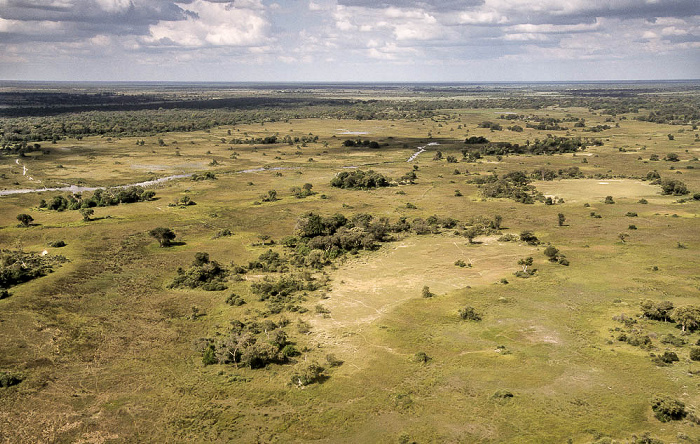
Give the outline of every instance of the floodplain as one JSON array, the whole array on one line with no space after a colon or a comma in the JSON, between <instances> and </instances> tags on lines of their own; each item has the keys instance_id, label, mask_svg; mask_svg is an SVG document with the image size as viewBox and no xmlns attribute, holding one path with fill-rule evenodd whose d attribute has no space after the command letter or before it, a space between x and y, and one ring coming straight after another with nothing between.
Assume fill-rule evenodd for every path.
<instances>
[{"instance_id":1,"label":"floodplain","mask_svg":"<svg viewBox=\"0 0 700 444\"><path fill-rule=\"evenodd\" d=\"M118 86L55 87L0 84L0 94L27 98L1 111L0 206L0 436L4 442L533 442L700 442L700 130L700 92L697 82L656 84L494 85L343 87L189 85L165 97L156 84L122 92ZM113 104L56 107L54 93L93 96L98 93L140 97L132 107ZM169 180L135 189L128 186L174 176ZM90 191L41 191L74 185Z\"/></svg>"}]
</instances>

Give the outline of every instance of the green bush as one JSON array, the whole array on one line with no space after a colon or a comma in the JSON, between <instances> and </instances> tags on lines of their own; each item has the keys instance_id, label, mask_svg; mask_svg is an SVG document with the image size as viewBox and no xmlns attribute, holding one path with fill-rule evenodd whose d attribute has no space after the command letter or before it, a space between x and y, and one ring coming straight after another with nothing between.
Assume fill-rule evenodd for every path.
<instances>
[{"instance_id":1,"label":"green bush","mask_svg":"<svg viewBox=\"0 0 700 444\"><path fill-rule=\"evenodd\" d=\"M689 353L689 358L693 361L700 361L700 347L691 347Z\"/></svg>"},{"instance_id":2,"label":"green bush","mask_svg":"<svg viewBox=\"0 0 700 444\"><path fill-rule=\"evenodd\" d=\"M19 373L7 372L0 372L0 388L5 388L10 387L16 385L20 383L24 380L24 375Z\"/></svg>"},{"instance_id":3,"label":"green bush","mask_svg":"<svg viewBox=\"0 0 700 444\"><path fill-rule=\"evenodd\" d=\"M652 399L652 408L654 415L659 421L664 422L683 419L687 414L684 403L666 396L657 396Z\"/></svg>"},{"instance_id":4,"label":"green bush","mask_svg":"<svg viewBox=\"0 0 700 444\"><path fill-rule=\"evenodd\" d=\"M466 320L477 321L481 321L482 317L481 316L476 310L474 307L468 306L466 306L458 311L461 319Z\"/></svg>"}]
</instances>

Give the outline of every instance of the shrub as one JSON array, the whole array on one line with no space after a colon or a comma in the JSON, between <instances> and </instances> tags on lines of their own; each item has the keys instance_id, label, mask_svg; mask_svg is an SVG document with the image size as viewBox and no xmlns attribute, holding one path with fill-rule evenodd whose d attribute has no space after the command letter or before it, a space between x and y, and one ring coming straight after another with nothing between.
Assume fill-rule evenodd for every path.
<instances>
[{"instance_id":1,"label":"shrub","mask_svg":"<svg viewBox=\"0 0 700 444\"><path fill-rule=\"evenodd\" d=\"M427 353L421 351L416 353L413 358L414 361L420 363L426 363L432 359L426 354Z\"/></svg>"},{"instance_id":2,"label":"shrub","mask_svg":"<svg viewBox=\"0 0 700 444\"><path fill-rule=\"evenodd\" d=\"M5 388L10 387L16 385L20 383L24 380L24 376L18 373L4 372L0 372L0 388Z\"/></svg>"},{"instance_id":3,"label":"shrub","mask_svg":"<svg viewBox=\"0 0 700 444\"><path fill-rule=\"evenodd\" d=\"M421 293L423 298L432 298L434 295L430 290L428 286L424 286Z\"/></svg>"},{"instance_id":4,"label":"shrub","mask_svg":"<svg viewBox=\"0 0 700 444\"><path fill-rule=\"evenodd\" d=\"M190 289L200 288L207 291L221 291L227 288L223 281L228 275L228 271L222 267L218 262L210 260L208 253L196 253L192 266L186 270L179 268L177 271L178 274L168 286L170 288L192 288Z\"/></svg>"},{"instance_id":5,"label":"shrub","mask_svg":"<svg viewBox=\"0 0 700 444\"><path fill-rule=\"evenodd\" d=\"M466 320L477 321L481 321L482 317L481 316L476 310L474 307L468 306L466 306L458 311L461 319Z\"/></svg>"},{"instance_id":6,"label":"shrub","mask_svg":"<svg viewBox=\"0 0 700 444\"><path fill-rule=\"evenodd\" d=\"M683 419L687 414L684 403L666 396L657 396L652 399L652 408L654 415L659 421L664 422Z\"/></svg>"},{"instance_id":7,"label":"shrub","mask_svg":"<svg viewBox=\"0 0 700 444\"><path fill-rule=\"evenodd\" d=\"M553 246L551 245L544 250L543 254L548 257L551 262L557 262L558 260L559 250Z\"/></svg>"},{"instance_id":8,"label":"shrub","mask_svg":"<svg viewBox=\"0 0 700 444\"><path fill-rule=\"evenodd\" d=\"M658 365L667 365L680 360L675 352L665 351L663 355L655 356L652 360Z\"/></svg>"},{"instance_id":9,"label":"shrub","mask_svg":"<svg viewBox=\"0 0 700 444\"><path fill-rule=\"evenodd\" d=\"M291 384L300 387L306 386L312 384L321 380L325 369L315 362L303 363L297 366L294 372L291 376Z\"/></svg>"},{"instance_id":10,"label":"shrub","mask_svg":"<svg viewBox=\"0 0 700 444\"><path fill-rule=\"evenodd\" d=\"M492 399L501 400L506 400L514 397L513 393L507 390L498 390L492 395Z\"/></svg>"},{"instance_id":11,"label":"shrub","mask_svg":"<svg viewBox=\"0 0 700 444\"><path fill-rule=\"evenodd\" d=\"M700 361L700 347L691 347L689 353L689 358L693 361Z\"/></svg>"},{"instance_id":12,"label":"shrub","mask_svg":"<svg viewBox=\"0 0 700 444\"><path fill-rule=\"evenodd\" d=\"M539 243L539 239L532 232L532 231L527 230L520 233L520 240L530 245L538 245Z\"/></svg>"},{"instance_id":13,"label":"shrub","mask_svg":"<svg viewBox=\"0 0 700 444\"><path fill-rule=\"evenodd\" d=\"M63 240L59 240L57 241L49 242L48 245L49 247L58 248L66 246L66 244Z\"/></svg>"},{"instance_id":14,"label":"shrub","mask_svg":"<svg viewBox=\"0 0 700 444\"><path fill-rule=\"evenodd\" d=\"M615 202L612 196L606 196L604 202L606 204L614 204Z\"/></svg>"},{"instance_id":15,"label":"shrub","mask_svg":"<svg viewBox=\"0 0 700 444\"><path fill-rule=\"evenodd\" d=\"M58 266L68 260L62 256L45 255L43 256L35 253L27 253L19 251L4 250L0 250L0 289L6 289L11 287L45 275L53 271L53 266Z\"/></svg>"},{"instance_id":16,"label":"shrub","mask_svg":"<svg viewBox=\"0 0 700 444\"><path fill-rule=\"evenodd\" d=\"M218 360L215 355L215 349L214 345L209 345L206 349L202 358L202 361L205 366L210 365L217 364Z\"/></svg>"},{"instance_id":17,"label":"shrub","mask_svg":"<svg viewBox=\"0 0 700 444\"><path fill-rule=\"evenodd\" d=\"M686 341L684 339L677 337L672 334L668 334L663 336L660 340L661 343L666 344L670 344L674 346L678 347L682 346L686 344Z\"/></svg>"},{"instance_id":18,"label":"shrub","mask_svg":"<svg viewBox=\"0 0 700 444\"><path fill-rule=\"evenodd\" d=\"M225 302L229 305L234 306L240 306L245 304L246 303L244 299L238 295L234 293L232 293L232 294L228 296Z\"/></svg>"}]
</instances>

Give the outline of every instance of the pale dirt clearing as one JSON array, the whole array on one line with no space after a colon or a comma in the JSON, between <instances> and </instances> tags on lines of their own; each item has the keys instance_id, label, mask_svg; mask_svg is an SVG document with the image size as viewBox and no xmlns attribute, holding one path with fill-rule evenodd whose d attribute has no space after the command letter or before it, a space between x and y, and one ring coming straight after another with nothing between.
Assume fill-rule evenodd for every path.
<instances>
[{"instance_id":1,"label":"pale dirt clearing","mask_svg":"<svg viewBox=\"0 0 700 444\"><path fill-rule=\"evenodd\" d=\"M483 238L484 243L469 245L466 239L449 235L431 235L427 236L414 236L395 242L383 244L380 250L350 261L333 273L330 298L321 302L330 312L330 317L314 319L315 326L325 330L357 326L370 323L400 304L410 299L421 298L422 286L428 286L432 292L437 295L469 286L492 284L518 270L517 260L531 254L534 249L513 243L499 243L493 238ZM460 259L473 267L458 267L454 263Z\"/></svg>"},{"instance_id":2,"label":"pale dirt clearing","mask_svg":"<svg viewBox=\"0 0 700 444\"><path fill-rule=\"evenodd\" d=\"M661 191L659 186L651 185L649 183L631 179L607 179L603 180L593 179L561 179L563 180L545 181L537 181L532 183L536 188L546 196L555 196L563 199L567 202L591 201L603 199L610 194L615 198L629 198L638 199L643 197L648 199L661 197Z\"/></svg>"}]
</instances>

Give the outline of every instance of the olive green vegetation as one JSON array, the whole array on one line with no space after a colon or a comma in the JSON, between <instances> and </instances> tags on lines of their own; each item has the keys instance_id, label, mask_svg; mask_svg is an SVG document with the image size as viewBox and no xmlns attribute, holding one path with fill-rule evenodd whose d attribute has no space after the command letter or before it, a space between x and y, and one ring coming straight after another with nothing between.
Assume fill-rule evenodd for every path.
<instances>
[{"instance_id":1,"label":"olive green vegetation","mask_svg":"<svg viewBox=\"0 0 700 444\"><path fill-rule=\"evenodd\" d=\"M62 139L39 150L0 159L0 189L80 184L115 187L173 174L197 174L148 187L149 198L89 208L94 212L60 211L39 204L70 193L46 192L0 196L0 248L7 257L47 258L53 269L11 286L0 302L0 372L5 375L0 390L0 436L7 442L534 442L631 442L646 435L667 442L698 442L700 409L698 333L681 307L700 307L699 202L692 197L700 191L700 143L692 126L634 120L636 113L605 115L583 108L552 106L546 109L437 109L434 116L387 120L306 118L219 126L197 131L108 138L96 136ZM602 142L577 151L557 154L463 154L468 136L522 145L548 136L596 138ZM494 175L513 178L497 186L518 186L534 203L489 197L475 178ZM662 180L681 180L689 194L662 194ZM570 129L532 128L546 117L559 119ZM292 143L269 143L272 135L292 137ZM584 133L572 116L598 131ZM557 173L579 167L576 179ZM22 213L34 218L30 224L17 224ZM650 160L676 153L679 160ZM406 162L421 146L428 150ZM377 143L344 143L359 138ZM551 181L542 169L557 172Z\"/></svg>"}]
</instances>

